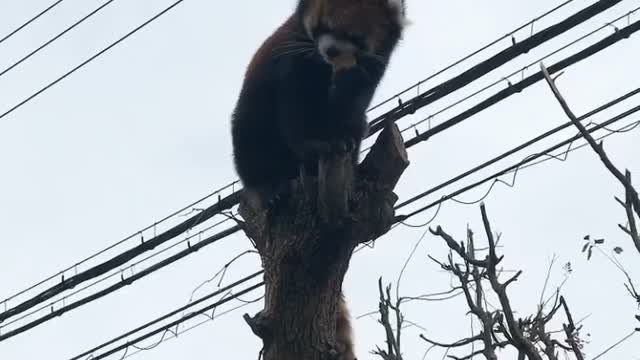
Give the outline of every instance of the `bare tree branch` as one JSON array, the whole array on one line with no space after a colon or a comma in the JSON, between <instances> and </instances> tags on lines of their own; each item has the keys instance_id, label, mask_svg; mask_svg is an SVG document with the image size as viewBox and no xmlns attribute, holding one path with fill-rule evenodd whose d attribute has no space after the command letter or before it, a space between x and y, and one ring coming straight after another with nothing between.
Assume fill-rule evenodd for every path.
<instances>
[{"instance_id":1,"label":"bare tree branch","mask_svg":"<svg viewBox=\"0 0 640 360\"><path fill-rule=\"evenodd\" d=\"M384 360L402 360L401 348L400 345L402 325L404 321L404 318L400 310L400 301L398 300L395 305L392 304L389 285L384 290L382 284L382 278L380 278L378 282L379 290L379 308L380 318L379 322L383 327L385 331L387 350L383 350L378 347L372 353L379 356ZM395 311L396 323L396 329L395 334L392 324L391 326L390 311L391 310Z\"/></svg>"},{"instance_id":2,"label":"bare tree branch","mask_svg":"<svg viewBox=\"0 0 640 360\"><path fill-rule=\"evenodd\" d=\"M603 147L602 141L598 144L583 124L578 119L572 111L556 85L555 80L550 75L543 63L540 66L548 85L564 111L574 125L596 153L604 165L623 186L625 188L626 198L624 205L630 226L628 230L623 228L632 238L638 252L640 252L640 235L636 227L635 216L640 217L640 199L637 191L633 186L630 173L627 169L625 175L615 166L608 156Z\"/></svg>"},{"instance_id":3,"label":"bare tree branch","mask_svg":"<svg viewBox=\"0 0 640 360\"><path fill-rule=\"evenodd\" d=\"M535 347L532 343L525 338L520 327L516 321L506 290L507 285L511 282L509 282L503 284L499 283L496 267L503 258L496 255L495 243L489 220L486 211L484 202L480 206L483 222L489 243L489 258L487 270L489 280L494 291L497 294L501 304L510 334L513 339L513 344L517 347L519 351L525 354L529 360L542 360Z\"/></svg>"},{"instance_id":4,"label":"bare tree branch","mask_svg":"<svg viewBox=\"0 0 640 360\"><path fill-rule=\"evenodd\" d=\"M576 330L577 330L568 306L563 296L562 298L561 296L560 301L565 311L568 320L568 324L562 324L567 338L568 343L570 344L575 355L578 360L585 360L579 348L576 335Z\"/></svg>"},{"instance_id":5,"label":"bare tree branch","mask_svg":"<svg viewBox=\"0 0 640 360\"><path fill-rule=\"evenodd\" d=\"M441 347L452 348L465 346L470 344L476 341L478 341L482 340L483 336L484 335L480 334L470 338L463 339L453 343L442 343L431 340L422 334L419 334L420 338L429 343L436 346Z\"/></svg>"}]
</instances>

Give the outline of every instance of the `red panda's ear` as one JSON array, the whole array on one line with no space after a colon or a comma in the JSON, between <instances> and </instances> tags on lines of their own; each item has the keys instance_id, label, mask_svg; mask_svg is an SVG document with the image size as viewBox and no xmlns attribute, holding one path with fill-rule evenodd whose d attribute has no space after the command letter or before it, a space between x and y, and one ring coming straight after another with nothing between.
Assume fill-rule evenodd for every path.
<instances>
[{"instance_id":1,"label":"red panda's ear","mask_svg":"<svg viewBox=\"0 0 640 360\"><path fill-rule=\"evenodd\" d=\"M397 19L399 24L403 27L410 25L411 22L406 18L406 9L405 0L387 0L388 4L391 8L393 10L396 12Z\"/></svg>"}]
</instances>

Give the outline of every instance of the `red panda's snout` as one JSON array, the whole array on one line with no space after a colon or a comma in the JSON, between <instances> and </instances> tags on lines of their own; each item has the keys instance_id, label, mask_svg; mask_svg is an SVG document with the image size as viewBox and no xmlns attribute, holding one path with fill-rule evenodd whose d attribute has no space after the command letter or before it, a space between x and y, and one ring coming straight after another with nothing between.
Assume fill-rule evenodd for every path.
<instances>
[{"instance_id":1,"label":"red panda's snout","mask_svg":"<svg viewBox=\"0 0 640 360\"><path fill-rule=\"evenodd\" d=\"M332 66L335 72L353 67L353 66L357 65L357 52L359 49L351 42L337 38L330 34L323 34L318 39L317 43L318 51L324 60L326 62Z\"/></svg>"}]
</instances>

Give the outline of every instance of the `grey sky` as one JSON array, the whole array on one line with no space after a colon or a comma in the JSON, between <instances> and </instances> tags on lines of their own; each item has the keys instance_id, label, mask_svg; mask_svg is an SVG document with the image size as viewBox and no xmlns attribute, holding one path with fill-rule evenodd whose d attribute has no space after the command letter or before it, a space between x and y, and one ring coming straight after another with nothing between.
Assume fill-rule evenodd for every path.
<instances>
[{"instance_id":1,"label":"grey sky","mask_svg":"<svg viewBox=\"0 0 640 360\"><path fill-rule=\"evenodd\" d=\"M10 295L145 226L236 178L232 165L229 118L240 87L245 66L261 41L291 12L293 1L217 1L187 0L169 14L19 110L0 121L0 226L1 230L0 299ZM622 274L598 252L588 264L579 250L585 234L606 238L605 251L619 245L626 250L619 258L640 283L640 254L634 253L629 239L617 229L625 214L612 198L623 192L589 149L571 153L567 162L551 161L519 173L514 190L498 184L485 202L495 230L502 233L506 268L526 270L520 280L509 289L518 314L534 313L551 256L559 256L549 284L554 287L565 279L561 266L570 261L573 271L563 290L577 319L588 316L583 333L591 335L585 351L591 358L632 331L637 308L624 290ZM245 237L237 235L201 251L114 294L0 344L0 359L65 359L186 303L194 288L213 275L229 259L252 246ZM377 94L378 100L388 97L560 3L560 1L447 1L408 0L409 27ZM410 150L412 164L397 188L401 199L416 194L567 120L547 88L542 82ZM169 4L167 0L141 1L119 0L50 48L0 79L0 113L17 103ZM640 48L638 34L567 70L558 83L576 113L580 114L639 86L636 63ZM243 312L256 313L261 303L234 312L133 358L138 359L255 359L261 344L241 319ZM377 278L395 282L407 255L424 230L399 227L353 258L344 288L353 317L377 309ZM427 348L417 334L448 342L470 335L470 324L462 298L447 302L410 304L406 309L408 318L427 329L407 329L404 342L405 359L419 359ZM401 122L402 129L639 5L639 1L627 0L618 6ZM5 67L102 2L95 0L66 0L60 7L0 47L0 69ZM447 251L441 240L427 234L401 283L401 294L414 295L447 290L451 279L426 259L428 254L444 259ZM479 207L446 202L434 222L461 239L468 223L482 240ZM631 169L640 180L639 131L612 136L604 143L616 164ZM47 0L0 1L0 36L52 2ZM383 341L383 332L372 317L353 320L359 359L373 359L368 352ZM417 203L425 205L447 193L576 133L572 128L537 147L513 157L476 176ZM603 359L640 360L640 334L612 351ZM226 282L259 269L258 258L252 254L230 268ZM556 22L594 1L579 0L534 26L537 30ZM611 28L545 61L549 65L613 32ZM495 90L433 118L435 124L459 113ZM595 118L599 122L638 103L637 97ZM459 197L464 201L474 201L485 194L488 184ZM472 60L424 86L433 85L474 64ZM510 44L508 39L475 59L480 60ZM430 211L411 220L411 224L425 223L434 213ZM202 295L216 288L213 282L196 293ZM427 359L441 359L443 352L435 349ZM529 28L515 35L519 40L529 35ZM615 126L639 120L638 114Z\"/></svg>"}]
</instances>

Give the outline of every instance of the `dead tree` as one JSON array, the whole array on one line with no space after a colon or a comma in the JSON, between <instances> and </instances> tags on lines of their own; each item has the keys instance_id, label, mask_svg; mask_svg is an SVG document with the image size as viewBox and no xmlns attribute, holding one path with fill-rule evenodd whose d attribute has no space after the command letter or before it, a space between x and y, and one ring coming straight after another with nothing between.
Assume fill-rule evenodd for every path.
<instances>
[{"instance_id":1,"label":"dead tree","mask_svg":"<svg viewBox=\"0 0 640 360\"><path fill-rule=\"evenodd\" d=\"M515 275L504 281L499 278L502 272L499 266L504 257L497 255L497 240L493 234L484 204L481 207L482 218L488 243L488 253L483 259L479 256L476 247L473 232L468 229L466 243L457 241L440 227L430 229L431 233L443 239L451 251L446 263L432 258L443 269L451 273L460 284L455 288L461 290L471 314L479 320L481 328L478 334L452 343L443 343L430 339L423 335L419 336L431 345L449 349L465 347L477 342L483 344L480 349L464 356L448 355L453 359L470 359L476 356L482 356L488 360L498 360L497 351L509 347L515 348L518 353L518 359L541 360L558 360L558 350L572 352L577 360L584 360L581 351L582 343L579 336L579 328L574 322L565 299L557 293L553 305L547 310L544 303L540 304L535 315L517 319L506 288L518 280L523 271L518 271ZM564 309L567 321L563 326L565 338L559 340L547 326L555 318L560 309ZM499 304L496 309L489 309L487 297L489 293L495 295ZM459 258L461 262L455 260Z\"/></svg>"},{"instance_id":2,"label":"dead tree","mask_svg":"<svg viewBox=\"0 0 640 360\"><path fill-rule=\"evenodd\" d=\"M297 179L291 182L289 194L268 209L255 207L251 202L242 201L239 211L245 221L244 230L253 241L260 255L264 269L265 293L265 308L253 317L244 315L253 332L263 340L263 355L265 360L330 360L336 358L336 304L341 293L341 286L355 247L378 237L387 232L394 221L394 203L398 200L393 190L409 162L402 138L396 125L391 123L381 133L371 151L355 171L352 186L345 186L351 176L351 156L348 152L333 155L320 161L318 178Z\"/></svg>"}]
</instances>

